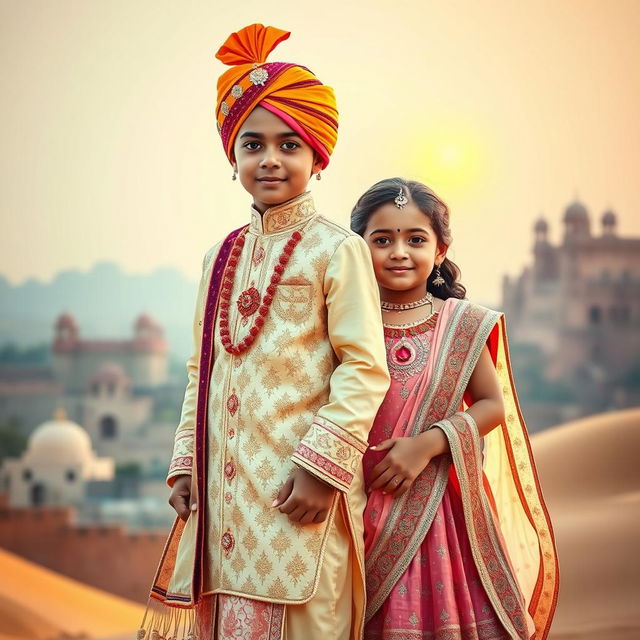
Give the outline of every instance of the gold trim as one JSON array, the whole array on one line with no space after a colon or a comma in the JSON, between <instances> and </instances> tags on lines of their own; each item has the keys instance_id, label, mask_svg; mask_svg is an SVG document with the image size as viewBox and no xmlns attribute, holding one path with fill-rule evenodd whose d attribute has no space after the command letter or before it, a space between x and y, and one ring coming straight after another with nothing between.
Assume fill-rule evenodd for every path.
<instances>
[{"instance_id":1,"label":"gold trim","mask_svg":"<svg viewBox=\"0 0 640 640\"><path fill-rule=\"evenodd\" d=\"M311 192L305 192L288 201L269 208L262 215L252 205L251 210L251 219L249 231L258 235L268 235L291 230L302 225L317 214L317 213Z\"/></svg>"}]
</instances>

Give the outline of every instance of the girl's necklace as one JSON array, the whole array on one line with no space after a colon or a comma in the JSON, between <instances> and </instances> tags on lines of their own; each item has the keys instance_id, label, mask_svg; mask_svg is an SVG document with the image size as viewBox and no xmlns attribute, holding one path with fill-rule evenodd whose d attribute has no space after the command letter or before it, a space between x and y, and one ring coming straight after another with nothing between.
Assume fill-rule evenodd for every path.
<instances>
[{"instance_id":1,"label":"girl's necklace","mask_svg":"<svg viewBox=\"0 0 640 640\"><path fill-rule=\"evenodd\" d=\"M433 295L428 291L425 296L419 300L407 303L393 303L385 301L381 301L381 308L383 312L396 311L405 311L421 307L429 304L433 309Z\"/></svg>"}]
</instances>

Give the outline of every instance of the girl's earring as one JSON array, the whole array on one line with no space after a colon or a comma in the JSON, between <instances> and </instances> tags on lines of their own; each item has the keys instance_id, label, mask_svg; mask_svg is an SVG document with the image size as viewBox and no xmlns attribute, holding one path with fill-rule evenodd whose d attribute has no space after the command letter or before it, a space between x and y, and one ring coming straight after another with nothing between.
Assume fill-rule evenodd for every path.
<instances>
[{"instance_id":1,"label":"girl's earring","mask_svg":"<svg viewBox=\"0 0 640 640\"><path fill-rule=\"evenodd\" d=\"M319 170L316 175L316 178L319 182L321 179L321 173Z\"/></svg>"},{"instance_id":2,"label":"girl's earring","mask_svg":"<svg viewBox=\"0 0 640 640\"><path fill-rule=\"evenodd\" d=\"M234 181L237 180L237 171L235 168L232 176L232 180Z\"/></svg>"},{"instance_id":3,"label":"girl's earring","mask_svg":"<svg viewBox=\"0 0 640 640\"><path fill-rule=\"evenodd\" d=\"M440 271L440 265L436 265L436 276L433 281L433 285L439 287L445 284L445 282L444 278L442 278Z\"/></svg>"}]
</instances>

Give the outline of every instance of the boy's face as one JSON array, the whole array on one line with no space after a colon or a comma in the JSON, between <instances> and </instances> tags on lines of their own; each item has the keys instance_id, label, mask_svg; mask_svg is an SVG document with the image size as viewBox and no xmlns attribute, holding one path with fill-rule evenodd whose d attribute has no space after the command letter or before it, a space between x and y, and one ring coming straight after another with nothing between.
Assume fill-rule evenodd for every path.
<instances>
[{"instance_id":1,"label":"boy's face","mask_svg":"<svg viewBox=\"0 0 640 640\"><path fill-rule=\"evenodd\" d=\"M369 220L364 233L364 238L371 252L375 276L381 289L412 294L418 292L417 299L424 295L427 280L433 269L435 264L440 264L446 255L446 247L439 246L438 239L429 219L411 200L401 211L392 203L387 203L375 211Z\"/></svg>"},{"instance_id":2,"label":"boy's face","mask_svg":"<svg viewBox=\"0 0 640 640\"><path fill-rule=\"evenodd\" d=\"M255 207L262 213L269 208L289 200L303 193L312 174L318 172L321 167L321 161L307 143L283 121L271 112L261 107L256 107L246 119L237 135L234 145L234 167L237 171L242 185L253 197Z\"/></svg>"}]
</instances>

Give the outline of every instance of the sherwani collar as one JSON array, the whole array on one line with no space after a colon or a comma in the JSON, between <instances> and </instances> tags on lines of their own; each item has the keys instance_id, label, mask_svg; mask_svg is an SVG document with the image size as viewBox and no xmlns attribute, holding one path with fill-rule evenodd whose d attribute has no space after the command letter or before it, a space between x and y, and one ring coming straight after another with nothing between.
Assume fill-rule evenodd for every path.
<instances>
[{"instance_id":1,"label":"sherwani collar","mask_svg":"<svg viewBox=\"0 0 640 640\"><path fill-rule=\"evenodd\" d=\"M295 229L305 223L316 214L316 210L311 192L304 192L304 193L286 202L270 208L261 215L252 205L251 214L250 231L258 235L267 235Z\"/></svg>"}]
</instances>

